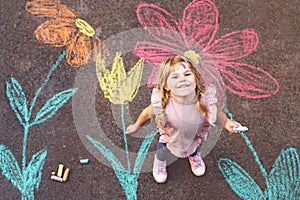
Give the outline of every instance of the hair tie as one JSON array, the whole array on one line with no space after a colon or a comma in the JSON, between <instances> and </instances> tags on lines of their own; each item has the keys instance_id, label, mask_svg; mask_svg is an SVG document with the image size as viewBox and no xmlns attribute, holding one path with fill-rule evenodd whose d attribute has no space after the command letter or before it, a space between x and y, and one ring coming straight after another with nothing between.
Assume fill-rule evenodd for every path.
<instances>
[{"instance_id":1,"label":"hair tie","mask_svg":"<svg viewBox=\"0 0 300 200\"><path fill-rule=\"evenodd\" d=\"M204 96L204 92L201 91L200 94L201 98L202 97Z\"/></svg>"}]
</instances>

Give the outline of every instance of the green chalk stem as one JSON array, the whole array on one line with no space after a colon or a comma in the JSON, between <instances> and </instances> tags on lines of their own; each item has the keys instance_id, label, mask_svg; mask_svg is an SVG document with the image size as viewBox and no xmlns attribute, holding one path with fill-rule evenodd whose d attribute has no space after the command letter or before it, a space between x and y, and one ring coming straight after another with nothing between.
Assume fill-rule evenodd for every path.
<instances>
[{"instance_id":1,"label":"green chalk stem","mask_svg":"<svg viewBox=\"0 0 300 200\"><path fill-rule=\"evenodd\" d=\"M129 156L128 145L126 133L125 123L124 114L124 106L125 105L121 104L121 113L122 119L121 117L122 121L123 137L124 137L125 149L127 160L127 164L128 170L129 172L131 168L130 165L130 160Z\"/></svg>"},{"instance_id":2,"label":"green chalk stem","mask_svg":"<svg viewBox=\"0 0 300 200\"><path fill-rule=\"evenodd\" d=\"M289 148L285 150L282 150L279 156L276 160L271 170L269 175L268 175L259 158L250 141L243 131L241 134L247 145L254 157L265 179L266 183L266 188L264 192L260 189L258 185L249 174L241 166L227 158L220 158L218 162L218 166L226 180L232 189L240 198L245 199L270 199L274 200L289 199L300 199L300 161L299 156L295 148ZM232 115L228 109L223 110L232 121L233 119Z\"/></svg>"},{"instance_id":3,"label":"green chalk stem","mask_svg":"<svg viewBox=\"0 0 300 200\"><path fill-rule=\"evenodd\" d=\"M61 55L59 57L55 63L50 69L47 75L45 80L43 82L40 88L39 88L35 94L34 98L32 100L31 105L30 103L29 115L31 115L33 108L38 97L42 90L45 86L49 80L50 78L50 77L54 71L58 66L62 60L65 56L66 55L66 51L63 51Z\"/></svg>"},{"instance_id":4,"label":"green chalk stem","mask_svg":"<svg viewBox=\"0 0 300 200\"><path fill-rule=\"evenodd\" d=\"M129 155L128 146L125 127L124 112L124 105L121 105L121 110L122 126L124 137L126 157L127 159L127 168L125 168L119 160L113 153L113 152L100 142L92 138L91 136L87 135L87 139L91 142L96 149L104 155L106 159L110 162L118 180L125 193L127 200L137 200L136 192L138 187L138 178L140 174L144 160L152 142L154 138L158 132L157 130L150 133L144 140L141 145L139 149L138 154L135 160L133 171L131 171Z\"/></svg>"},{"instance_id":5,"label":"green chalk stem","mask_svg":"<svg viewBox=\"0 0 300 200\"><path fill-rule=\"evenodd\" d=\"M18 188L22 196L22 200L30 200L34 199L34 188L38 190L42 175L42 171L45 161L47 153L47 149L43 149L33 155L27 166L26 162L27 142L30 127L44 122L54 116L59 109L73 96L77 89L73 88L57 93L44 104L35 117L31 118L32 112L35 104L39 95L48 82L52 73L58 66L66 54L65 50L59 57L54 65L50 69L46 78L35 94L28 110L28 103L26 96L22 87L14 77L10 78L11 82L6 82L6 94L10 105L24 129L24 133L22 151L22 171L20 168L14 156L11 151L1 144L0 147L0 168L2 169L2 173L14 186Z\"/></svg>"},{"instance_id":6,"label":"green chalk stem","mask_svg":"<svg viewBox=\"0 0 300 200\"><path fill-rule=\"evenodd\" d=\"M268 176L266 170L263 166L254 148L249 139L244 132L241 132L242 137L244 140L246 144L250 150L255 159L255 160L259 167L264 177L267 178ZM224 109L224 111L230 120L235 121L233 118L233 116L229 109L225 108L227 109Z\"/></svg>"},{"instance_id":7,"label":"green chalk stem","mask_svg":"<svg viewBox=\"0 0 300 200\"><path fill-rule=\"evenodd\" d=\"M249 139L243 131L241 134L246 144L250 150L255 159L255 160L259 167L264 177L267 179L268 177L266 170L263 166L260 160L258 155L257 154L254 148Z\"/></svg>"}]
</instances>

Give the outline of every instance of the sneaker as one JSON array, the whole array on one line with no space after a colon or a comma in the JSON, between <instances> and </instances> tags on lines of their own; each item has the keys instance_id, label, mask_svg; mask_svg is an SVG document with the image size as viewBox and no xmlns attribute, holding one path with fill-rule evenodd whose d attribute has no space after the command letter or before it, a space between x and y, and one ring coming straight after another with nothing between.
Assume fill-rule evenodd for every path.
<instances>
[{"instance_id":1,"label":"sneaker","mask_svg":"<svg viewBox=\"0 0 300 200\"><path fill-rule=\"evenodd\" d=\"M200 153L198 153L194 156L190 156L188 157L191 167L192 172L197 176L201 176L204 175L206 167L205 164L200 155Z\"/></svg>"},{"instance_id":2,"label":"sneaker","mask_svg":"<svg viewBox=\"0 0 300 200\"><path fill-rule=\"evenodd\" d=\"M153 167L153 176L157 183L162 183L166 182L167 177L166 162L167 161L160 161L157 157L155 153L155 155Z\"/></svg>"}]
</instances>

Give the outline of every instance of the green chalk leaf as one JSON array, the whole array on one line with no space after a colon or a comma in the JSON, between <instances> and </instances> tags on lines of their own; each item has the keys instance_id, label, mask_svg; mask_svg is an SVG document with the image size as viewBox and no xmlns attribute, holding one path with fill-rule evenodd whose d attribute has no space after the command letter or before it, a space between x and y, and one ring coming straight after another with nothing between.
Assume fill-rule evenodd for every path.
<instances>
[{"instance_id":1,"label":"green chalk leaf","mask_svg":"<svg viewBox=\"0 0 300 200\"><path fill-rule=\"evenodd\" d=\"M150 146L154 138L157 134L157 131L153 131L155 132L151 132L147 138L145 138L141 145L139 149L138 154L136 158L134 167L133 172L137 174L137 176L138 176L140 172L145 158L148 152Z\"/></svg>"},{"instance_id":2,"label":"green chalk leaf","mask_svg":"<svg viewBox=\"0 0 300 200\"><path fill-rule=\"evenodd\" d=\"M76 88L73 88L66 90L56 94L50 99L45 103L45 104L40 110L36 116L32 125L42 123L50 118L55 115L58 110L72 97L77 90Z\"/></svg>"},{"instance_id":3,"label":"green chalk leaf","mask_svg":"<svg viewBox=\"0 0 300 200\"><path fill-rule=\"evenodd\" d=\"M267 183L268 199L300 199L300 164L299 157L295 148L289 148L289 149L283 150L275 162L270 173Z\"/></svg>"},{"instance_id":4,"label":"green chalk leaf","mask_svg":"<svg viewBox=\"0 0 300 200\"><path fill-rule=\"evenodd\" d=\"M11 181L11 183L21 191L22 191L23 187L23 184L21 172L18 164L14 156L10 150L3 145L0 145L0 167L2 171L2 173L7 179Z\"/></svg>"},{"instance_id":5,"label":"green chalk leaf","mask_svg":"<svg viewBox=\"0 0 300 200\"><path fill-rule=\"evenodd\" d=\"M248 200L257 200L264 199L264 195L262 191L257 184L249 174L240 166L236 163L226 158L223 158L219 159L218 164L219 168L227 182L233 190L240 198Z\"/></svg>"},{"instance_id":6,"label":"green chalk leaf","mask_svg":"<svg viewBox=\"0 0 300 200\"><path fill-rule=\"evenodd\" d=\"M38 189L41 180L42 174L43 165L44 165L47 153L47 149L43 149L33 155L26 169L23 174L24 186L26 189L31 190L34 188Z\"/></svg>"},{"instance_id":7,"label":"green chalk leaf","mask_svg":"<svg viewBox=\"0 0 300 200\"><path fill-rule=\"evenodd\" d=\"M100 142L92 138L91 136L87 135L87 139L92 143L95 148L105 156L108 161L110 161L112 166L114 170L122 171L126 171L124 167L115 155L106 147Z\"/></svg>"},{"instance_id":8,"label":"green chalk leaf","mask_svg":"<svg viewBox=\"0 0 300 200\"><path fill-rule=\"evenodd\" d=\"M22 124L24 124L29 121L29 117L27 103L26 95L25 94L22 87L15 78L11 78L11 84L8 82L6 82L6 94L9 100L9 102L18 119L21 123Z\"/></svg>"}]
</instances>

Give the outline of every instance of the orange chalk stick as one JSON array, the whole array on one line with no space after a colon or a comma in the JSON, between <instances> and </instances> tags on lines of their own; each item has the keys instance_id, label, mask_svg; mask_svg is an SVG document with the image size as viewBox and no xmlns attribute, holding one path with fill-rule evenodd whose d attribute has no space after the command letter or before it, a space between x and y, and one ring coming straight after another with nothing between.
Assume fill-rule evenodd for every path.
<instances>
[{"instance_id":1,"label":"orange chalk stick","mask_svg":"<svg viewBox=\"0 0 300 200\"><path fill-rule=\"evenodd\" d=\"M63 176L63 180L64 182L67 181L70 171L70 170L68 167L64 172Z\"/></svg>"}]
</instances>

